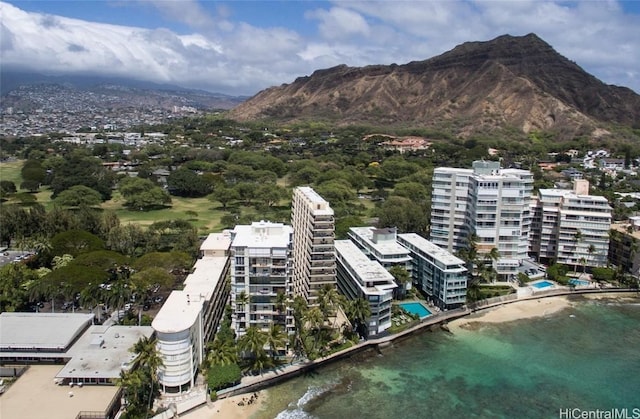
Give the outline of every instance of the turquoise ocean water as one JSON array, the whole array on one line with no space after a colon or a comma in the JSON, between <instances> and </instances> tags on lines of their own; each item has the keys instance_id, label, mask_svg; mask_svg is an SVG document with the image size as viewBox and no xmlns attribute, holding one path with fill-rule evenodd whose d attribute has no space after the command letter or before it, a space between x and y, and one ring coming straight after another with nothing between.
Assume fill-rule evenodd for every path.
<instances>
[{"instance_id":1,"label":"turquoise ocean water","mask_svg":"<svg viewBox=\"0 0 640 419\"><path fill-rule=\"evenodd\" d=\"M267 407L256 418L410 418L559 418L560 409L628 409L629 414L640 408L640 300L623 302L616 300L595 301L578 299L575 306L545 317L494 324L484 324L450 334L442 331L423 333L384 349L381 355L371 352L360 354L269 389Z\"/></svg>"}]
</instances>

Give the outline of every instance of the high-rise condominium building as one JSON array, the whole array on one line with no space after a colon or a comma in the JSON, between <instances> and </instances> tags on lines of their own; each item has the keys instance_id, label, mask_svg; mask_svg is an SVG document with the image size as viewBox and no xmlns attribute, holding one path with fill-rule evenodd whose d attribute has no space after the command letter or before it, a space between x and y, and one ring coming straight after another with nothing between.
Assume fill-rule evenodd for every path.
<instances>
[{"instance_id":1,"label":"high-rise condominium building","mask_svg":"<svg viewBox=\"0 0 640 419\"><path fill-rule=\"evenodd\" d=\"M574 190L542 189L532 203L534 218L530 248L530 253L544 263L555 262L575 266L606 266L609 249L609 231L611 227L612 210L605 197L589 195L589 184L587 180L578 179L574 181Z\"/></svg>"},{"instance_id":2,"label":"high-rise condominium building","mask_svg":"<svg viewBox=\"0 0 640 419\"><path fill-rule=\"evenodd\" d=\"M472 169L438 168L434 170L430 240L435 244L451 251L456 251L468 246L473 236L479 254L491 252L494 248L498 250L498 259L494 261L494 267L501 277L509 277L516 274L521 260L527 258L528 244L531 221L530 203L533 186L533 175L528 170L512 169L501 169L499 162L489 161L474 161Z\"/></svg>"},{"instance_id":3,"label":"high-rise condominium building","mask_svg":"<svg viewBox=\"0 0 640 419\"><path fill-rule=\"evenodd\" d=\"M336 267L334 241L334 213L328 202L319 195L310 187L298 187L293 191L292 208L293 248L294 267L293 272L293 295L304 297L310 306L316 304L318 292L325 284L336 285Z\"/></svg>"},{"instance_id":4,"label":"high-rise condominium building","mask_svg":"<svg viewBox=\"0 0 640 419\"><path fill-rule=\"evenodd\" d=\"M434 169L432 184L432 197L430 241L435 244L452 252L458 251L466 246L471 227L468 221L467 206L469 198L469 191L470 179L473 175L473 169L441 167Z\"/></svg>"},{"instance_id":5,"label":"high-rise condominium building","mask_svg":"<svg viewBox=\"0 0 640 419\"><path fill-rule=\"evenodd\" d=\"M284 304L286 298L290 296L291 278L291 257L292 227L283 224L261 221L246 225L237 225L232 232L230 273L231 279L232 327L238 337L243 335L251 325L267 332L272 324L278 324L288 333L294 332L294 324L291 309Z\"/></svg>"}]
</instances>

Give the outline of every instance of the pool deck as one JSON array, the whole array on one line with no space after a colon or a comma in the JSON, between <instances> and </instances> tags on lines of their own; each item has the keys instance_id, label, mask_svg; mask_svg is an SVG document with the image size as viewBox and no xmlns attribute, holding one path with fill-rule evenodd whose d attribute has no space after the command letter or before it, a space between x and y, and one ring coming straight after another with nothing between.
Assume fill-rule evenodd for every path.
<instances>
[{"instance_id":1,"label":"pool deck","mask_svg":"<svg viewBox=\"0 0 640 419\"><path fill-rule=\"evenodd\" d=\"M410 313L418 315L421 319L428 317L439 311L439 308L429 304L423 300L411 300L407 301L404 301L394 304L399 306ZM418 304L428 313L424 315L421 315L410 310L405 307L407 305L415 305Z\"/></svg>"}]
</instances>

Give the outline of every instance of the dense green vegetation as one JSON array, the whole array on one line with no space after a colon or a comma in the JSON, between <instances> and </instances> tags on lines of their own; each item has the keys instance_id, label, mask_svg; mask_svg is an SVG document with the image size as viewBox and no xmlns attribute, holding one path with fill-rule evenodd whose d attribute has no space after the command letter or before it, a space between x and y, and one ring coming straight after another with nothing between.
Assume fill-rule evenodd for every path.
<instances>
[{"instance_id":1,"label":"dense green vegetation","mask_svg":"<svg viewBox=\"0 0 640 419\"><path fill-rule=\"evenodd\" d=\"M605 195L614 209L614 219L621 220L640 207L633 198L620 199L612 191L640 192L640 179L634 175L610 177L596 169L584 169L567 154L574 149L580 158L589 150L606 149L614 156L624 157L627 167L640 155L640 131L611 126L612 136L592 138L582 134L568 141L558 141L558 133L505 130L495 133L477 133L465 138L454 137L445 125L437 129L338 127L319 122L298 123L285 126L267 123L241 124L216 116L179 119L169 124L137 128L141 132L165 132L167 139L128 150L119 141L84 146L62 142L60 133L30 138L0 138L0 158L13 160L0 162L0 245L35 253L27 259L0 267L0 311L32 310L37 302L45 300L60 308L63 303L78 304L101 313L101 304L118 309L130 301L143 305L153 288L172 289L192 265L203 234L262 219L289 223L292 187L310 185L331 203L336 215L336 238L345 238L350 226L375 224L380 227L397 227L399 231L428 235L432 172L438 166L468 167L477 159L500 160L503 167L520 167L533 171L536 189L550 187L563 179L562 169L579 168L592 185L592 193ZM236 343L228 312L214 341L209 344L206 368L211 389L220 389L237 383L243 373L257 373L282 363L285 348L290 348L298 358L313 359L350 346L366 333L365 319L371 315L365 300L346 301L335 290L325 289L319 307L309 307L303 299L282 300L282 310L292 310L297 332L289 337L276 325L267 333L251 327ZM126 387L126 417L142 417L151 413L152 402L158 391L155 361L149 342L136 344L140 368L123 375L121 383ZM472 240L460 254L472 272L468 288L468 301L508 293L507 289L482 285L495 279L490 263L496 254L478 255ZM432 142L428 149L400 152L387 145L388 135L425 137ZM630 278L607 267L594 269L594 279L625 284ZM568 268L554 265L547 270L552 280L566 283ZM392 272L400 287L397 298L405 296L406 271ZM542 171L539 162L557 163L554 169ZM348 322L337 324L338 310L345 312ZM139 321L129 313L122 321L129 325ZM148 324L151 319L142 315L141 324Z\"/></svg>"}]
</instances>

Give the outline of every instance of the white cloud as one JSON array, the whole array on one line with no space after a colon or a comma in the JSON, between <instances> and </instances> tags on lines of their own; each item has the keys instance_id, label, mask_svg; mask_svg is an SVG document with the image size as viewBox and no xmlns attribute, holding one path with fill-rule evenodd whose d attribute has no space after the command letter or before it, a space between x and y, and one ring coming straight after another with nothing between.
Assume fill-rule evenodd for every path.
<instances>
[{"instance_id":1,"label":"white cloud","mask_svg":"<svg viewBox=\"0 0 640 419\"><path fill-rule=\"evenodd\" d=\"M322 9L312 2L305 16L311 35L305 35L284 27L272 27L266 15L261 23L250 24L234 13L233 2L206 9L196 1L155 1L138 3L156 8L171 20L191 28L190 33L181 34L166 28L149 29L92 22L24 11L7 3L0 2L0 48L3 66L21 67L43 72L87 72L127 76L234 94L252 94L269 86L292 82L297 77L310 74L315 70L344 63L353 66L399 63L426 59L446 51L463 42L487 40L503 34L524 35L533 31L558 51L607 83L629 86L640 93L640 49L636 46L640 35L640 16L626 14L617 2L515 1L341 1Z\"/></svg>"},{"instance_id":2,"label":"white cloud","mask_svg":"<svg viewBox=\"0 0 640 419\"><path fill-rule=\"evenodd\" d=\"M369 26L365 19L358 13L341 7L333 7L328 10L318 9L307 13L306 17L310 19L315 19L319 21L319 30L323 37L330 40L349 38L355 35L368 36L370 32Z\"/></svg>"}]
</instances>

